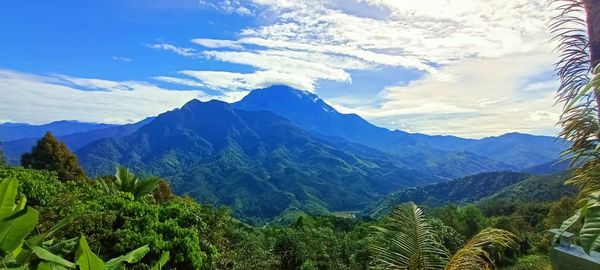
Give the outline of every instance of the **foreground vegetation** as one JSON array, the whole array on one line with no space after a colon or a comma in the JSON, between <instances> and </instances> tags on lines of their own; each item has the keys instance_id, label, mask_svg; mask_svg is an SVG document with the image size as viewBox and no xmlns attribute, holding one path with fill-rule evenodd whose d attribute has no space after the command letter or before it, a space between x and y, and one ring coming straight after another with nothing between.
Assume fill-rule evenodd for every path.
<instances>
[{"instance_id":1,"label":"foreground vegetation","mask_svg":"<svg viewBox=\"0 0 600 270\"><path fill-rule=\"evenodd\" d=\"M151 180L142 180L120 169L112 180L92 181L85 180L61 181L54 172L13 167L2 167L0 173L2 184L10 179L17 179L19 196L27 196L27 205L40 213L34 232L46 232L67 217L78 215L67 225L52 234L54 244L84 236L90 250L95 252L101 260L106 261L147 245L149 251L130 269L145 269L158 262L166 252L171 255L164 269L366 269L377 266L383 250L393 250L391 246L376 246L386 242L378 240L383 227L389 231L391 222L399 220L394 214L376 219L365 217L310 216L297 213L262 227L253 227L231 216L228 209L199 204L192 199L171 194L167 182L161 181L149 192L135 194L135 188L126 192L116 184L118 178L138 179L138 183ZM528 203L515 201L511 206L501 210L494 206L486 208L472 204L458 206L426 207L424 216L420 217L430 232L441 240L437 245L449 259L451 254L461 254L460 250L483 234L489 233L491 227L505 230L515 236L516 246L503 257L485 256L484 261L502 266L520 265L532 260L548 262L544 259L551 243L544 230L558 226L573 210L573 199L566 198L555 203ZM66 260L75 260L75 252L71 250L63 253Z\"/></svg>"}]
</instances>

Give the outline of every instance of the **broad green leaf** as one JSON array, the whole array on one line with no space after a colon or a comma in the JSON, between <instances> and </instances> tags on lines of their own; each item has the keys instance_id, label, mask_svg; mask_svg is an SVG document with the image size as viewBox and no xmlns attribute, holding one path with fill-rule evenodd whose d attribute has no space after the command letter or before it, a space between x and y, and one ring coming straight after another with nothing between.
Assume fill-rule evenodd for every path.
<instances>
[{"instance_id":1,"label":"broad green leaf","mask_svg":"<svg viewBox=\"0 0 600 270\"><path fill-rule=\"evenodd\" d=\"M27 199L25 196L21 196L21 197L13 212L17 212L22 210L26 207Z\"/></svg>"},{"instance_id":2,"label":"broad green leaf","mask_svg":"<svg viewBox=\"0 0 600 270\"><path fill-rule=\"evenodd\" d=\"M581 216L581 209L580 209L572 216L563 222L560 227L560 234L554 236L553 243L556 243L560 235L561 235L569 228L579 220Z\"/></svg>"},{"instance_id":3,"label":"broad green leaf","mask_svg":"<svg viewBox=\"0 0 600 270\"><path fill-rule=\"evenodd\" d=\"M69 268L67 268L61 265L56 264L51 262L47 262L43 261L45 262L40 262L37 267L36 270L65 270Z\"/></svg>"},{"instance_id":4,"label":"broad green leaf","mask_svg":"<svg viewBox=\"0 0 600 270\"><path fill-rule=\"evenodd\" d=\"M77 242L78 238L74 238L66 240L63 241L48 247L46 249L51 252L55 254L66 254L70 253L77 244Z\"/></svg>"},{"instance_id":5,"label":"broad green leaf","mask_svg":"<svg viewBox=\"0 0 600 270\"><path fill-rule=\"evenodd\" d=\"M59 256L54 254L47 250L39 246L33 245L28 245L36 256L41 259L47 262L51 262L51 263L69 268L75 268L76 266L75 264Z\"/></svg>"},{"instance_id":6,"label":"broad green leaf","mask_svg":"<svg viewBox=\"0 0 600 270\"><path fill-rule=\"evenodd\" d=\"M112 270L125 269L124 262L131 263L135 263L142 259L149 251L149 246L145 245L126 254L113 259L112 259L105 264L105 269L110 270Z\"/></svg>"},{"instance_id":7,"label":"broad green leaf","mask_svg":"<svg viewBox=\"0 0 600 270\"><path fill-rule=\"evenodd\" d=\"M12 253L16 249L20 248L24 240L30 232L34 229L37 224L39 215L38 211L30 207L29 206L0 222L0 249L8 253Z\"/></svg>"},{"instance_id":8,"label":"broad green leaf","mask_svg":"<svg viewBox=\"0 0 600 270\"><path fill-rule=\"evenodd\" d=\"M14 211L15 201L17 193L17 180L14 178L9 178L0 182L0 221L4 220L4 219L13 214Z\"/></svg>"},{"instance_id":9,"label":"broad green leaf","mask_svg":"<svg viewBox=\"0 0 600 270\"><path fill-rule=\"evenodd\" d=\"M77 213L74 213L70 215L61 220L59 223L55 224L52 228L45 232L35 236L28 240L28 242L34 245L40 245L41 242L46 238L55 232L69 224L74 220L81 214Z\"/></svg>"},{"instance_id":10,"label":"broad green leaf","mask_svg":"<svg viewBox=\"0 0 600 270\"><path fill-rule=\"evenodd\" d=\"M600 247L600 203L596 203L587 209L585 216L584 223L579 235L580 239L581 245L585 252L589 253L594 250Z\"/></svg>"},{"instance_id":11,"label":"broad green leaf","mask_svg":"<svg viewBox=\"0 0 600 270\"><path fill-rule=\"evenodd\" d=\"M159 270L163 268L165 264L169 261L170 257L170 253L167 251L168 252L164 252L159 259L151 268L151 270Z\"/></svg>"},{"instance_id":12,"label":"broad green leaf","mask_svg":"<svg viewBox=\"0 0 600 270\"><path fill-rule=\"evenodd\" d=\"M79 266L80 270L104 270L104 262L96 255L91 251L87 242L83 234L79 239L78 243L78 247L75 254L76 261L76 265Z\"/></svg>"}]
</instances>

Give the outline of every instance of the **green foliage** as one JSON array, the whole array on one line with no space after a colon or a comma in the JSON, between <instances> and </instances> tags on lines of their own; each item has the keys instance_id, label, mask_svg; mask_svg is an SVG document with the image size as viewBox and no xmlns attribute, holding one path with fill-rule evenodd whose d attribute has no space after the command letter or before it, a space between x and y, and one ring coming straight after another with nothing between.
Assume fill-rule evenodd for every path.
<instances>
[{"instance_id":1,"label":"green foliage","mask_svg":"<svg viewBox=\"0 0 600 270\"><path fill-rule=\"evenodd\" d=\"M378 202L368 207L364 212L369 215L380 215L388 213L395 205L411 201L421 205L430 206L439 206L451 203L469 203L491 195L507 187L531 177L531 175L522 173L506 172L494 172L490 173L483 173L429 185L405 189L391 194Z\"/></svg>"},{"instance_id":2,"label":"green foliage","mask_svg":"<svg viewBox=\"0 0 600 270\"><path fill-rule=\"evenodd\" d=\"M81 180L86 179L85 175L82 169L79 165L77 158L63 143L59 141L48 131L37 143L32 149L30 153L23 154L21 158L21 164L23 167L41 170L55 171L60 179L68 181Z\"/></svg>"},{"instance_id":3,"label":"green foliage","mask_svg":"<svg viewBox=\"0 0 600 270\"><path fill-rule=\"evenodd\" d=\"M443 269L449 257L449 253L439 241L439 237L436 231L434 231L420 209L413 203L408 203L399 206L394 209L384 227L374 226L375 230L371 247L375 253L374 258L374 269Z\"/></svg>"},{"instance_id":4,"label":"green foliage","mask_svg":"<svg viewBox=\"0 0 600 270\"><path fill-rule=\"evenodd\" d=\"M99 270L105 268L104 262L95 254L91 250L84 237L81 236L78 241L77 250L76 248L75 256L76 264L80 270Z\"/></svg>"},{"instance_id":5,"label":"green foliage","mask_svg":"<svg viewBox=\"0 0 600 270\"><path fill-rule=\"evenodd\" d=\"M552 270L550 262L550 258L545 255L536 254L532 255L527 255L519 258L515 264L511 266L502 268L500 269L504 270Z\"/></svg>"},{"instance_id":6,"label":"green foliage","mask_svg":"<svg viewBox=\"0 0 600 270\"><path fill-rule=\"evenodd\" d=\"M22 269L77 269L98 270L109 270L124 269L123 262L135 263L147 253L147 247L143 247L110 261L107 268L104 267L104 262L96 255L90 249L85 238L80 235L76 250L73 239L68 239L54 245L54 239L47 240L51 235L68 225L75 220L76 215L72 215L57 223L49 230L34 236L30 235L38 223L39 214L37 210L25 205L26 201L24 196L15 204L17 193L17 181L14 177L0 180L0 262L4 267ZM63 258L75 252L75 264Z\"/></svg>"},{"instance_id":7,"label":"green foliage","mask_svg":"<svg viewBox=\"0 0 600 270\"><path fill-rule=\"evenodd\" d=\"M0 167L3 167L7 165L7 163L6 156L5 156L3 151L2 148L2 144L0 141Z\"/></svg>"},{"instance_id":8,"label":"green foliage","mask_svg":"<svg viewBox=\"0 0 600 270\"><path fill-rule=\"evenodd\" d=\"M465 237L453 228L443 223L440 219L434 218L430 218L428 221L433 231L437 232L439 239L442 244L450 253L454 253L460 249L464 245L465 241Z\"/></svg>"},{"instance_id":9,"label":"green foliage","mask_svg":"<svg viewBox=\"0 0 600 270\"><path fill-rule=\"evenodd\" d=\"M486 226L486 222L482 212L479 208L472 204L467 205L463 207L457 207L451 204L433 211L433 216L437 217L445 224L451 227L467 238L470 238L479 232L482 228Z\"/></svg>"},{"instance_id":10,"label":"green foliage","mask_svg":"<svg viewBox=\"0 0 600 270\"><path fill-rule=\"evenodd\" d=\"M447 249L442 244L443 239L439 236L440 231L434 230L431 221L426 220L421 210L413 202L397 206L388 219L384 227L375 226L371 247L375 253L373 258L375 269L412 269L416 270L435 269L457 270L472 269L490 269L495 263L495 254L501 252L505 249L514 249L517 245L515 236L510 232L499 229L487 228L477 233L451 256ZM468 206L464 211L466 216L476 215Z\"/></svg>"},{"instance_id":11,"label":"green foliage","mask_svg":"<svg viewBox=\"0 0 600 270\"><path fill-rule=\"evenodd\" d=\"M117 166L114 178L106 178L99 180L100 183L106 193L113 194L118 191L132 194L135 199L139 199L154 192L155 189L163 180L157 177L152 176L148 176L141 179L135 175L128 169L121 166Z\"/></svg>"}]
</instances>

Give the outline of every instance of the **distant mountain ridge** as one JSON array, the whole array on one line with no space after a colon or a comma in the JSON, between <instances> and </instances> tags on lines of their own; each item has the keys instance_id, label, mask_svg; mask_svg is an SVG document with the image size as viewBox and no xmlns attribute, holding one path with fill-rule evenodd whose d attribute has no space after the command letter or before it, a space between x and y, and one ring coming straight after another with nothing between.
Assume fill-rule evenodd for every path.
<instances>
[{"instance_id":1,"label":"distant mountain ridge","mask_svg":"<svg viewBox=\"0 0 600 270\"><path fill-rule=\"evenodd\" d=\"M371 147L392 155L407 167L429 172L443 178L450 179L487 171L520 170L557 159L561 151L566 148L566 144L552 137L513 133L506 134L496 137L490 137L479 140L462 138L454 136L433 136L422 134L415 134L374 126L356 114L342 114L314 94L284 86L273 86L268 88L255 90L239 101L233 104L234 107L246 110L257 111L264 110L273 112L286 118L319 137L330 140L336 137Z\"/></svg>"},{"instance_id":2,"label":"distant mountain ridge","mask_svg":"<svg viewBox=\"0 0 600 270\"><path fill-rule=\"evenodd\" d=\"M68 135L57 135L57 139L66 144L71 151L76 151L80 148L92 142L103 138L114 137L116 138L128 135L134 132L142 126L152 121L155 117L149 117L136 123L120 125L101 125L104 127L78 132L73 132L80 129L69 129L69 131L62 131ZM11 141L3 142L1 146L8 160L9 164L19 164L20 158L23 153L30 151L40 137L28 137ZM53 130L47 130L51 132Z\"/></svg>"},{"instance_id":3,"label":"distant mountain ridge","mask_svg":"<svg viewBox=\"0 0 600 270\"><path fill-rule=\"evenodd\" d=\"M495 202L506 202L505 204L514 203L520 201L532 203L537 202L549 202L558 200L564 196L574 196L578 190L575 186L563 184L570 172L562 172L543 176L524 173L508 172L490 172L459 178L449 181L418 187L409 188L392 193L365 208L362 214L370 216L378 216L387 214L395 205L411 201L426 207L435 207L450 203L457 204L471 203L488 204Z\"/></svg>"},{"instance_id":4,"label":"distant mountain ridge","mask_svg":"<svg viewBox=\"0 0 600 270\"><path fill-rule=\"evenodd\" d=\"M230 206L240 216L264 218L270 218L291 207L296 207L310 213L324 213L330 210L359 209L386 193L401 188L440 181L439 178L397 166L386 160L364 158L339 149L323 140L315 137L282 117L267 111L254 112L236 109L229 104L218 101L202 102L193 99L181 108L164 113L132 134L121 138L110 138L99 140L80 149L77 153L82 165L91 176L95 176L112 173L117 162L137 171L159 175L169 179L177 193L187 193L201 201Z\"/></svg>"},{"instance_id":5,"label":"distant mountain ridge","mask_svg":"<svg viewBox=\"0 0 600 270\"><path fill-rule=\"evenodd\" d=\"M59 136L105 128L115 126L111 124L91 123L81 122L77 121L64 120L60 121L57 121L41 125L33 125L21 123L0 123L0 141L4 142L28 138L40 138L48 131L52 132L55 136Z\"/></svg>"}]
</instances>

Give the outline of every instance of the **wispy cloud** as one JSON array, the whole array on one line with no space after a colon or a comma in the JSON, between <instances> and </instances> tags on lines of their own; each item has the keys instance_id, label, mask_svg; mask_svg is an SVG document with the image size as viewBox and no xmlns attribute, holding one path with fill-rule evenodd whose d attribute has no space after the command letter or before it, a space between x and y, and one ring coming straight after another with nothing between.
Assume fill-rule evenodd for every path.
<instances>
[{"instance_id":1,"label":"wispy cloud","mask_svg":"<svg viewBox=\"0 0 600 270\"><path fill-rule=\"evenodd\" d=\"M131 62L132 60L131 58L116 56L112 56L112 59L116 61L127 62Z\"/></svg>"},{"instance_id":2,"label":"wispy cloud","mask_svg":"<svg viewBox=\"0 0 600 270\"><path fill-rule=\"evenodd\" d=\"M244 16L250 16L255 15L250 6L250 2L245 1L233 0L214 1L210 0L198 0L198 3L203 6L212 8L216 10L230 14L234 14L233 13Z\"/></svg>"},{"instance_id":3,"label":"wispy cloud","mask_svg":"<svg viewBox=\"0 0 600 270\"><path fill-rule=\"evenodd\" d=\"M174 45L166 43L158 43L154 44L145 44L145 46L156 50L161 50L170 51L182 56L189 57L198 57L202 54L199 54L196 50L192 48L178 47Z\"/></svg>"},{"instance_id":4,"label":"wispy cloud","mask_svg":"<svg viewBox=\"0 0 600 270\"><path fill-rule=\"evenodd\" d=\"M0 118L17 122L36 123L45 123L58 120L71 119L92 122L115 123L125 123L137 121L175 108L194 98L205 100L216 98L232 99L232 94L224 96L212 96L198 90L175 90L163 88L146 82L136 81L116 81L88 78L80 78L62 75L38 75L7 70L0 70L0 95L4 101L0 103Z\"/></svg>"}]
</instances>

